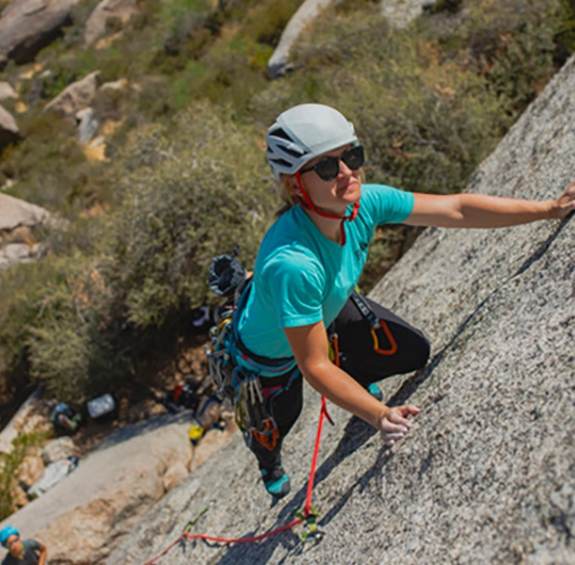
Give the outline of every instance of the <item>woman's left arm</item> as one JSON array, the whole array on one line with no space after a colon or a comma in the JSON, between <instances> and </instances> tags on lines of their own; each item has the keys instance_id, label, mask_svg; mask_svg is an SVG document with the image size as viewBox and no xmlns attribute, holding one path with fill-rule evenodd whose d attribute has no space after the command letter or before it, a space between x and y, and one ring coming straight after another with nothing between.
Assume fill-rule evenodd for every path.
<instances>
[{"instance_id":1,"label":"woman's left arm","mask_svg":"<svg viewBox=\"0 0 575 565\"><path fill-rule=\"evenodd\" d=\"M39 549L38 564L41 565L45 565L47 561L47 549L45 545L41 543L39 543Z\"/></svg>"},{"instance_id":2,"label":"woman's left arm","mask_svg":"<svg viewBox=\"0 0 575 565\"><path fill-rule=\"evenodd\" d=\"M415 200L412 212L403 223L410 225L425 226L470 228L491 228L517 225L544 219L562 219L575 209L575 180L566 187L562 195L556 200L535 201L466 193L445 196L415 193Z\"/></svg>"}]
</instances>

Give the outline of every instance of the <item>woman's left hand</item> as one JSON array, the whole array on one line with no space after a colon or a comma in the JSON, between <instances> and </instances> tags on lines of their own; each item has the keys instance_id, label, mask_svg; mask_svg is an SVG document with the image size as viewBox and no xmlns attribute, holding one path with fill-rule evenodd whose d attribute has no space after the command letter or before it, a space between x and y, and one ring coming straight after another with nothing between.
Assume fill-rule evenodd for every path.
<instances>
[{"instance_id":1,"label":"woman's left hand","mask_svg":"<svg viewBox=\"0 0 575 565\"><path fill-rule=\"evenodd\" d=\"M556 200L552 201L551 216L553 218L562 219L575 210L575 181L568 184L562 195Z\"/></svg>"}]
</instances>

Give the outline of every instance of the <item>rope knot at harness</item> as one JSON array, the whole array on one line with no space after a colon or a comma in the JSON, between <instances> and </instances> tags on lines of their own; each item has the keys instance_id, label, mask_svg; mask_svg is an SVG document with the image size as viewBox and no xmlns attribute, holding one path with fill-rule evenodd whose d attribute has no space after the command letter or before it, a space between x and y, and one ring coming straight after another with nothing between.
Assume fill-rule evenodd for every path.
<instances>
[{"instance_id":1,"label":"rope knot at harness","mask_svg":"<svg viewBox=\"0 0 575 565\"><path fill-rule=\"evenodd\" d=\"M304 529L300 536L300 540L304 543L311 540L318 542L322 539L324 533L319 530L317 523L319 512L312 505L313 490L324 418L334 425L334 421L328 412L326 398L322 396L320 413L310 471L308 479L305 503L303 509L297 512L295 517L289 522L272 530L258 535L232 538L191 532L193 527L203 515L207 513L208 507L204 508L195 519L189 521L179 537L155 557L147 561L144 565L156 565L162 557L172 550L175 546L179 545L186 551L186 542L202 541L210 545L229 545L243 543L255 543L275 536L289 530L293 530L296 526L303 525Z\"/></svg>"}]
</instances>

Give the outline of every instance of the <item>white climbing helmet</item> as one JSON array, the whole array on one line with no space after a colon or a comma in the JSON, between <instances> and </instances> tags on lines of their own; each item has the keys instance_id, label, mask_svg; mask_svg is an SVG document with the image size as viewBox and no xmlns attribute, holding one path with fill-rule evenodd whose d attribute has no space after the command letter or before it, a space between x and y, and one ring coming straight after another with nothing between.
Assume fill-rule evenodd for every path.
<instances>
[{"instance_id":1,"label":"white climbing helmet","mask_svg":"<svg viewBox=\"0 0 575 565\"><path fill-rule=\"evenodd\" d=\"M354 144L359 143L353 126L340 112L326 105L318 104L302 104L293 107L280 114L267 133L267 158L275 178L279 179L281 174L294 174L308 161L326 152L350 143Z\"/></svg>"}]
</instances>

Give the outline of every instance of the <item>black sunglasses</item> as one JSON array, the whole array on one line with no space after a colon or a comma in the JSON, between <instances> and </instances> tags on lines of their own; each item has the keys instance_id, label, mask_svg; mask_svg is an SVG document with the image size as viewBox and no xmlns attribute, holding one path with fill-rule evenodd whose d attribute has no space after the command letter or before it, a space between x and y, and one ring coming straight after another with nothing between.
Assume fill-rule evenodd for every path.
<instances>
[{"instance_id":1,"label":"black sunglasses","mask_svg":"<svg viewBox=\"0 0 575 565\"><path fill-rule=\"evenodd\" d=\"M340 157L328 156L322 159L314 165L310 167L301 169L300 172L305 173L313 170L323 181L330 181L335 179L339 172L339 160L343 161L351 170L356 170L363 166L365 159L363 145L357 145L344 152Z\"/></svg>"}]
</instances>

